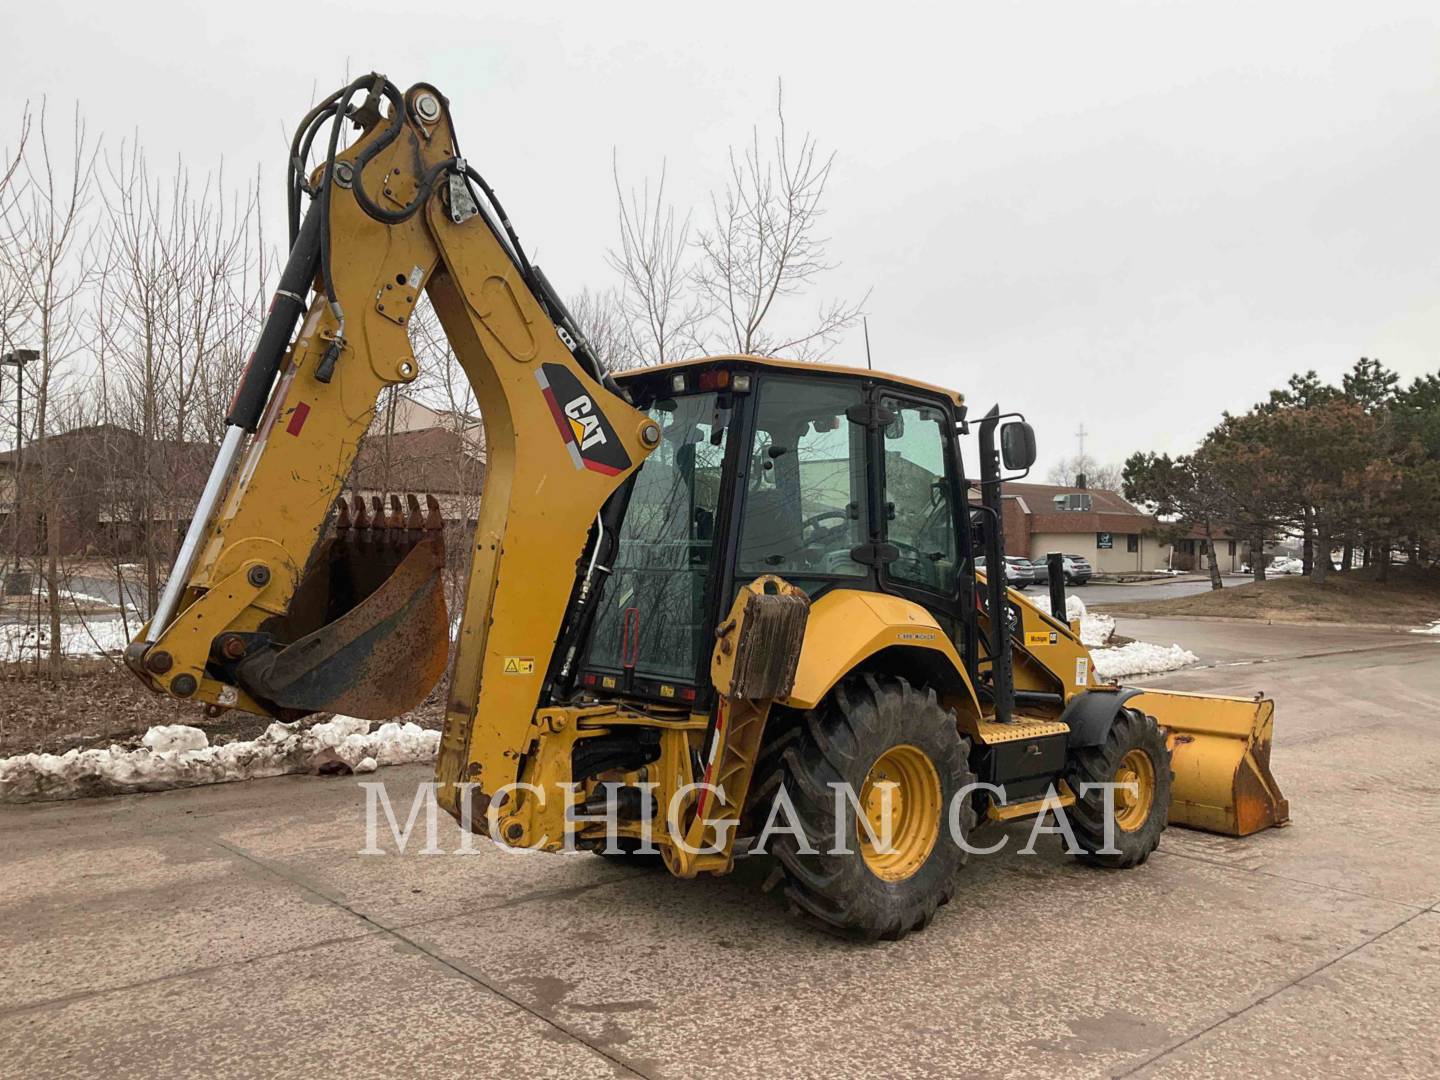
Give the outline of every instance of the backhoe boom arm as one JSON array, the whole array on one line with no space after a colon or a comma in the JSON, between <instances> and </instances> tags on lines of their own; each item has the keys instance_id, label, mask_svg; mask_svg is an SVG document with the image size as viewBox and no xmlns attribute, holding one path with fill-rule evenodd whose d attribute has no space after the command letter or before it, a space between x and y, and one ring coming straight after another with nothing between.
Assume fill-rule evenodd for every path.
<instances>
[{"instance_id":1,"label":"backhoe boom arm","mask_svg":"<svg viewBox=\"0 0 1440 1080\"><path fill-rule=\"evenodd\" d=\"M328 708L383 719L419 703L444 668L449 628L440 588L442 563L437 510L348 507L337 521L335 507L384 388L412 383L421 371L407 332L423 288L476 395L485 431L485 489L473 541L442 742L439 778L486 795L514 781L592 525L602 507L659 440L658 428L613 391L539 270L529 265L482 180L491 217L470 186L479 176L460 158L447 103L434 87L418 84L403 95L379 76L368 76L330 98L306 123L339 118L353 94L368 88L367 129L353 146L330 157L312 181L319 190L297 234L268 318L231 410L222 449L160 606L127 652L128 664L160 693L282 717ZM340 542L358 544L394 572L382 583L356 581ZM446 787L441 798L458 817L457 789ZM486 709L476 715L483 685Z\"/></svg>"}]
</instances>

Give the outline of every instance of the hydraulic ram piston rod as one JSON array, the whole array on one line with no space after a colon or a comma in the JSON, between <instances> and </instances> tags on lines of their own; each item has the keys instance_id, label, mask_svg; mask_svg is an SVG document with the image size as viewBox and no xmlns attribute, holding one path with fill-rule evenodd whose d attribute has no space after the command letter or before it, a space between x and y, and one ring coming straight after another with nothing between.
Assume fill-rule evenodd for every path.
<instances>
[{"instance_id":1,"label":"hydraulic ram piston rod","mask_svg":"<svg viewBox=\"0 0 1440 1080\"><path fill-rule=\"evenodd\" d=\"M226 417L226 432L171 572L149 624L145 642L155 643L172 621L213 515L225 490L226 483L244 445L246 434L255 432L269 398L286 349L306 306L306 299L318 265L321 207L318 201L311 205L287 260L256 345Z\"/></svg>"}]
</instances>

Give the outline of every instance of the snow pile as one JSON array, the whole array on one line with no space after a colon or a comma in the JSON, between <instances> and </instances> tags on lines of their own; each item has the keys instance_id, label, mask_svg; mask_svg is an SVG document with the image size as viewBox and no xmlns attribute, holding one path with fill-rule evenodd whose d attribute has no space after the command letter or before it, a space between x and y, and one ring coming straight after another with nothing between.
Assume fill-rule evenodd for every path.
<instances>
[{"instance_id":1,"label":"snow pile","mask_svg":"<svg viewBox=\"0 0 1440 1080\"><path fill-rule=\"evenodd\" d=\"M1088 613L1084 603L1077 597L1071 595L1066 597L1066 613L1069 620L1079 620L1081 642L1090 649L1105 646L1115 631L1115 621L1112 616Z\"/></svg>"},{"instance_id":2,"label":"snow pile","mask_svg":"<svg viewBox=\"0 0 1440 1080\"><path fill-rule=\"evenodd\" d=\"M1440 619L1425 627L1418 627L1411 630L1412 633L1430 635L1440 635Z\"/></svg>"},{"instance_id":3,"label":"snow pile","mask_svg":"<svg viewBox=\"0 0 1440 1080\"><path fill-rule=\"evenodd\" d=\"M1101 614L1088 614L1081 619L1080 635L1082 644L1090 648L1095 648L1104 646L1109 642L1115 631L1115 621L1112 616Z\"/></svg>"},{"instance_id":4,"label":"snow pile","mask_svg":"<svg viewBox=\"0 0 1440 1080\"><path fill-rule=\"evenodd\" d=\"M64 654L74 656L100 655L122 652L129 642L124 622L118 618L90 619L83 623L65 622L61 624L61 649ZM50 648L50 634L48 618L39 625L19 623L0 623L0 663L32 659L38 655L48 655Z\"/></svg>"},{"instance_id":5,"label":"snow pile","mask_svg":"<svg viewBox=\"0 0 1440 1080\"><path fill-rule=\"evenodd\" d=\"M117 606L114 602L105 597L80 592L60 587L57 591L57 598L61 603L72 604L86 604L113 608ZM37 601L48 603L49 599L49 588L37 587L32 590L32 595Z\"/></svg>"},{"instance_id":6,"label":"snow pile","mask_svg":"<svg viewBox=\"0 0 1440 1080\"><path fill-rule=\"evenodd\" d=\"M161 725L147 731L141 748L130 750L112 744L108 749L72 750L60 755L31 753L0 759L0 803L58 799L165 789L314 771L370 772L379 766L434 760L441 735L412 723L386 722L371 731L371 721L339 715L331 720L301 731L298 723L274 723L257 739L211 747L203 730L185 725Z\"/></svg>"},{"instance_id":7,"label":"snow pile","mask_svg":"<svg viewBox=\"0 0 1440 1080\"><path fill-rule=\"evenodd\" d=\"M1094 650L1091 654L1095 675L1104 679L1119 679L1145 674L1152 674L1177 670L1199 662L1196 655L1176 644L1167 647L1146 642L1137 641L1121 646Z\"/></svg>"},{"instance_id":8,"label":"snow pile","mask_svg":"<svg viewBox=\"0 0 1440 1080\"><path fill-rule=\"evenodd\" d=\"M181 752L204 749L208 746L208 737L203 730L192 726L176 724L178 725L159 725L151 727L142 738L142 745L154 753L169 752Z\"/></svg>"},{"instance_id":9,"label":"snow pile","mask_svg":"<svg viewBox=\"0 0 1440 1080\"><path fill-rule=\"evenodd\" d=\"M1115 620L1112 616L1089 613L1081 600L1073 596L1067 596L1067 617L1072 620L1079 619L1081 626L1081 641L1091 652L1094 673L1098 678L1112 680L1172 671L1198 663L1198 656L1175 643L1168 647L1140 641L1114 647L1105 647L1115 632Z\"/></svg>"}]
</instances>

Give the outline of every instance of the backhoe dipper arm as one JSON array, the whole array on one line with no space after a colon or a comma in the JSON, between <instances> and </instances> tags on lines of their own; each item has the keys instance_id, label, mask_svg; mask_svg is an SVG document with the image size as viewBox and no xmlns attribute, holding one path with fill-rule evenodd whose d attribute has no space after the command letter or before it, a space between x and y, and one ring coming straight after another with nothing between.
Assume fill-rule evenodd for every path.
<instances>
[{"instance_id":1,"label":"backhoe dipper arm","mask_svg":"<svg viewBox=\"0 0 1440 1080\"><path fill-rule=\"evenodd\" d=\"M326 532L382 389L412 382L421 372L406 332L423 287L476 394L486 433L486 473L447 708L438 776L447 784L469 782L486 795L515 780L590 529L601 507L659 440L659 427L611 391L539 271L528 264L489 189L479 182L499 222L480 209L468 179L480 179L459 157L446 99L424 83L402 94L380 76L367 76L324 102L306 119L305 146L319 121L344 112L352 94L369 89L369 99L354 116L370 125L353 147L333 155L313 180L320 190L295 234L290 260L230 416L222 448L158 612L127 651L127 662L155 691L284 718L323 709L385 719L420 702L444 669L448 631L441 590L437 509L368 513L358 498L353 516L343 505L337 525L359 550L341 553ZM346 578L346 571L398 545L411 549L378 588ZM453 814L460 812L455 788L441 797Z\"/></svg>"}]
</instances>

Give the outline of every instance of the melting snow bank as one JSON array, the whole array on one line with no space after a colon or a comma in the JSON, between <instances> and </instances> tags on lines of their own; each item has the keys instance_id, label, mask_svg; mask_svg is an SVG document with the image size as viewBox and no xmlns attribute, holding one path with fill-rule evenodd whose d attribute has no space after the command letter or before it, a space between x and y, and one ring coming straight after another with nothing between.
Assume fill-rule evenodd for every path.
<instances>
[{"instance_id":1,"label":"melting snow bank","mask_svg":"<svg viewBox=\"0 0 1440 1080\"><path fill-rule=\"evenodd\" d=\"M61 623L61 649L64 654L74 656L101 655L123 651L129 640L124 624L119 617L109 618L92 618L82 622L67 621ZM50 636L48 616L38 625L12 622L0 623L0 662L13 662L48 654L50 649ZM132 630L138 628L139 621L131 621Z\"/></svg>"},{"instance_id":2,"label":"melting snow bank","mask_svg":"<svg viewBox=\"0 0 1440 1080\"><path fill-rule=\"evenodd\" d=\"M381 766L434 760L441 734L410 723L386 722L371 731L371 721L338 715L331 720L300 731L298 723L274 723L257 739L211 747L204 730L184 725L153 726L142 739L142 747L130 751L115 744L106 749L72 750L60 755L31 753L0 759L0 803L63 799L166 789L332 769L367 773Z\"/></svg>"},{"instance_id":3,"label":"melting snow bank","mask_svg":"<svg viewBox=\"0 0 1440 1080\"><path fill-rule=\"evenodd\" d=\"M1167 647L1145 642L1136 641L1119 647L1095 649L1091 653L1095 674L1103 679L1118 679L1177 670L1198 662L1198 656L1176 644Z\"/></svg>"},{"instance_id":4,"label":"melting snow bank","mask_svg":"<svg viewBox=\"0 0 1440 1080\"><path fill-rule=\"evenodd\" d=\"M1096 676L1105 679L1118 679L1177 670L1198 662L1198 657L1177 644L1166 647L1146 642L1136 641L1119 647L1105 647L1115 632L1115 619L1108 615L1088 613L1082 600L1072 595L1067 597L1067 617L1081 621L1081 643L1092 650L1092 659Z\"/></svg>"},{"instance_id":5,"label":"melting snow bank","mask_svg":"<svg viewBox=\"0 0 1440 1080\"><path fill-rule=\"evenodd\" d=\"M1070 595L1066 599L1066 615L1069 620L1080 620L1080 635L1082 644L1091 649L1105 646L1113 635L1115 628L1115 619L1110 615L1088 613L1085 604L1077 597Z\"/></svg>"}]
</instances>

